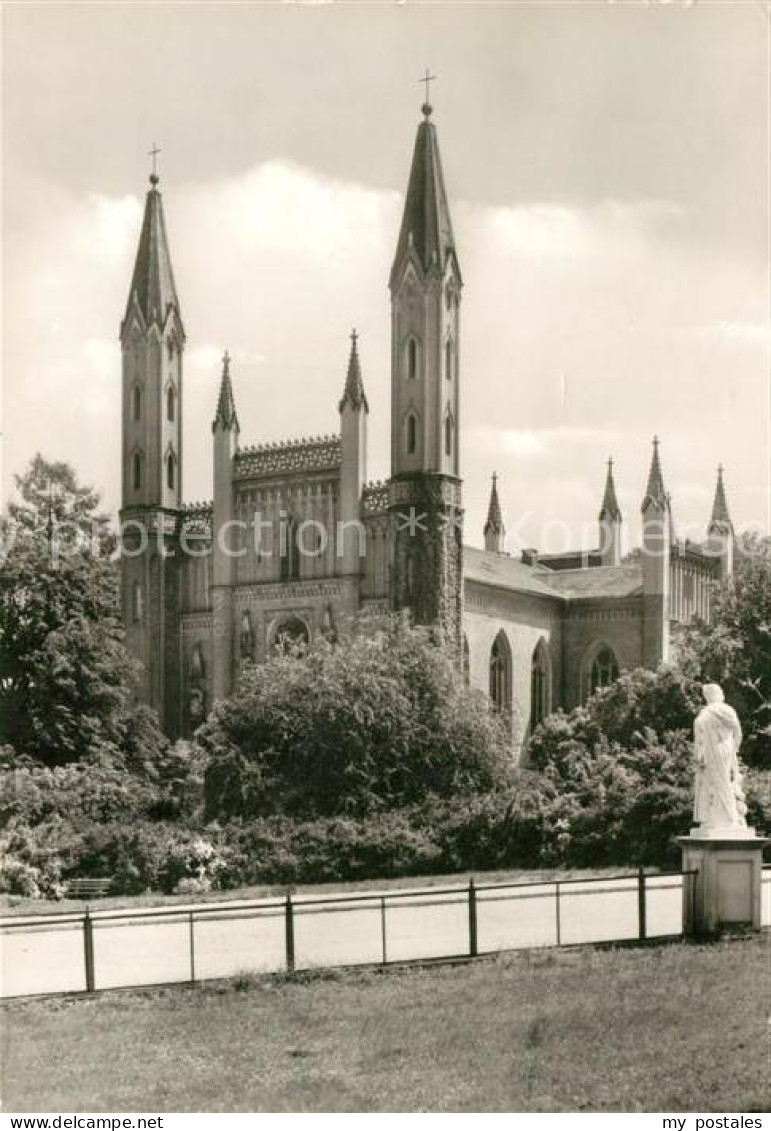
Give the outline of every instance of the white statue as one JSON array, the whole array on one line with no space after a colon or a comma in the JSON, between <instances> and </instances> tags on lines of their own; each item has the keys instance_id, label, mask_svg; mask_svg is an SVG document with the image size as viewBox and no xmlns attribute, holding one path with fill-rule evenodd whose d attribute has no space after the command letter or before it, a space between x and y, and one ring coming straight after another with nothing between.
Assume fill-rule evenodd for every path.
<instances>
[{"instance_id":1,"label":"white statue","mask_svg":"<svg viewBox=\"0 0 771 1131\"><path fill-rule=\"evenodd\" d=\"M695 788L694 821L700 826L696 835L752 835L746 824L746 803L742 787L741 768L737 755L743 737L736 711L725 703L722 689L716 684L708 684L702 687L706 705L697 715L694 725L694 740L696 771Z\"/></svg>"}]
</instances>

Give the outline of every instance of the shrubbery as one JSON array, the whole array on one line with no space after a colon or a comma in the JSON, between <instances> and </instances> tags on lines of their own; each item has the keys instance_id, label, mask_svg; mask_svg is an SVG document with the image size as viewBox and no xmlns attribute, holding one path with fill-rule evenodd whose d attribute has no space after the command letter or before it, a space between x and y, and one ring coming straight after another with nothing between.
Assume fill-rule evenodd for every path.
<instances>
[{"instance_id":1,"label":"shrubbery","mask_svg":"<svg viewBox=\"0 0 771 1131\"><path fill-rule=\"evenodd\" d=\"M486 791L505 784L512 763L509 738L499 718L491 713L485 696L466 687L455 665L424 629L411 629L398 620L381 623L374 631L352 633L340 647L321 639L303 654L291 650L247 671L234 697L217 705L196 738L208 759L205 788L207 817L220 820L284 814L300 819L334 815L361 815L420 803L429 794L448 797Z\"/></svg>"}]
</instances>

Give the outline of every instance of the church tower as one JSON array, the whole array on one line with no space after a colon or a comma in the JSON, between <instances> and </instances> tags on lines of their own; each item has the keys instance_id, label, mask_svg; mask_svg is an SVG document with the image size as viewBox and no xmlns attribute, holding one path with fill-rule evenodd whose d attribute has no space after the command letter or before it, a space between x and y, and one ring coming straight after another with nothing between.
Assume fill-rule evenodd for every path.
<instances>
[{"instance_id":1,"label":"church tower","mask_svg":"<svg viewBox=\"0 0 771 1131\"><path fill-rule=\"evenodd\" d=\"M359 577L362 567L362 555L365 548L360 529L361 494L366 481L367 457L367 420L369 409L362 378L358 349L358 336L355 328L351 335L351 347L343 395L339 403L342 458L340 485L340 544L338 548L343 575Z\"/></svg>"},{"instance_id":2,"label":"church tower","mask_svg":"<svg viewBox=\"0 0 771 1131\"><path fill-rule=\"evenodd\" d=\"M613 473L613 460L609 458L604 494L599 515L600 553L602 566L618 566L621 559L621 536L622 516L617 498Z\"/></svg>"},{"instance_id":3,"label":"church tower","mask_svg":"<svg viewBox=\"0 0 771 1131\"><path fill-rule=\"evenodd\" d=\"M416 623L437 626L450 646L460 647L462 568L462 512L459 456L460 308L462 282L431 106L426 102L416 138L402 222L389 282L392 308L392 415L390 503L394 521L393 601L395 609L409 608Z\"/></svg>"},{"instance_id":4,"label":"church tower","mask_svg":"<svg viewBox=\"0 0 771 1131\"><path fill-rule=\"evenodd\" d=\"M128 647L143 665L142 697L157 711L168 734L178 734L179 720L177 527L181 496L182 438L182 364L185 336L171 262L158 175L151 176L128 301L120 332L122 355L122 495L121 522L123 545L121 573L122 605Z\"/></svg>"},{"instance_id":5,"label":"church tower","mask_svg":"<svg viewBox=\"0 0 771 1131\"><path fill-rule=\"evenodd\" d=\"M646 489L641 508L642 517L643 615L643 664L652 670L669 660L670 618L671 506L664 484L659 454L659 442L656 436L653 441L653 451Z\"/></svg>"},{"instance_id":6,"label":"church tower","mask_svg":"<svg viewBox=\"0 0 771 1131\"><path fill-rule=\"evenodd\" d=\"M214 701L226 698L232 690L234 659L234 591L236 558L234 554L232 523L234 519L233 463L239 442L240 427L236 411L230 373L230 357L224 352L218 400L212 425L213 441L213 530L218 534L213 540L212 583L212 693Z\"/></svg>"},{"instance_id":7,"label":"church tower","mask_svg":"<svg viewBox=\"0 0 771 1131\"><path fill-rule=\"evenodd\" d=\"M486 522L483 530L486 552L504 553L505 531L497 488L497 475L493 472L491 492Z\"/></svg>"},{"instance_id":8,"label":"church tower","mask_svg":"<svg viewBox=\"0 0 771 1131\"><path fill-rule=\"evenodd\" d=\"M722 582L733 573L734 544L734 530L727 503L723 478L723 468L721 464L718 468L718 475L711 517L708 527L708 538L707 545L709 553L718 559L719 571L719 578Z\"/></svg>"}]
</instances>

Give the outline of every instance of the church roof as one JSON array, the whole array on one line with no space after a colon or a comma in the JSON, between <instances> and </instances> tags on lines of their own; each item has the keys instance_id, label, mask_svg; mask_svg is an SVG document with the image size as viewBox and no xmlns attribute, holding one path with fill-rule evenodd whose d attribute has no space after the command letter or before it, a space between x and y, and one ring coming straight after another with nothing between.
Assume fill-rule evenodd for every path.
<instances>
[{"instance_id":1,"label":"church roof","mask_svg":"<svg viewBox=\"0 0 771 1131\"><path fill-rule=\"evenodd\" d=\"M718 466L718 476L709 528L709 532L731 531L733 527L727 503L723 478L723 467Z\"/></svg>"},{"instance_id":2,"label":"church roof","mask_svg":"<svg viewBox=\"0 0 771 1131\"><path fill-rule=\"evenodd\" d=\"M642 593L643 578L641 562L633 562L615 566L600 566L582 569L556 571L549 576L549 584L569 599L580 599L609 597L614 598L632 596Z\"/></svg>"},{"instance_id":3,"label":"church roof","mask_svg":"<svg viewBox=\"0 0 771 1131\"><path fill-rule=\"evenodd\" d=\"M613 474L613 460L609 458L604 494L599 515L599 520L609 519L618 522L622 521L622 516L617 499Z\"/></svg>"},{"instance_id":4,"label":"church roof","mask_svg":"<svg viewBox=\"0 0 771 1131\"><path fill-rule=\"evenodd\" d=\"M582 568L553 571L539 564L531 565L514 558L468 546L463 547L464 579L514 591L565 601L595 598L621 598L642 594L642 567L639 561L616 566Z\"/></svg>"},{"instance_id":5,"label":"church roof","mask_svg":"<svg viewBox=\"0 0 771 1131\"><path fill-rule=\"evenodd\" d=\"M391 286L395 281L396 270L410 251L415 253L425 273L434 269L442 272L450 255L454 258L459 273L454 238L439 149L436 128L430 120L431 106L424 106L424 119L418 128L400 232L391 275Z\"/></svg>"},{"instance_id":6,"label":"church roof","mask_svg":"<svg viewBox=\"0 0 771 1131\"><path fill-rule=\"evenodd\" d=\"M227 350L223 356L223 366L217 407L212 426L213 431L218 425L227 430L233 428L240 430L235 404L229 368L230 364L230 358Z\"/></svg>"},{"instance_id":7,"label":"church roof","mask_svg":"<svg viewBox=\"0 0 771 1131\"><path fill-rule=\"evenodd\" d=\"M658 437L654 437L652 459L644 498L641 509L645 511L651 504L661 510L667 509L667 494L665 489L659 455L659 442Z\"/></svg>"},{"instance_id":8,"label":"church roof","mask_svg":"<svg viewBox=\"0 0 771 1131\"><path fill-rule=\"evenodd\" d=\"M546 581L547 571L523 563L518 559L468 546L463 547L463 565L464 579L522 592L558 599L563 595L554 591Z\"/></svg>"},{"instance_id":9,"label":"church roof","mask_svg":"<svg viewBox=\"0 0 771 1131\"><path fill-rule=\"evenodd\" d=\"M351 346L346 381L343 396L339 404L339 411L342 412L345 406L349 405L354 409L362 408L368 413L368 404L363 384L357 345L358 333L353 329L351 336Z\"/></svg>"},{"instance_id":10,"label":"church roof","mask_svg":"<svg viewBox=\"0 0 771 1131\"><path fill-rule=\"evenodd\" d=\"M485 535L489 532L500 534L505 532L497 488L497 477L494 472L492 479L492 485L487 518L483 532Z\"/></svg>"},{"instance_id":11,"label":"church roof","mask_svg":"<svg viewBox=\"0 0 771 1131\"><path fill-rule=\"evenodd\" d=\"M173 307L181 321L181 312L175 284L165 224L161 193L157 189L158 178L154 175L150 177L151 187L147 194L143 221L126 312L135 299L147 324L155 321L160 324L165 321L169 307Z\"/></svg>"}]
</instances>

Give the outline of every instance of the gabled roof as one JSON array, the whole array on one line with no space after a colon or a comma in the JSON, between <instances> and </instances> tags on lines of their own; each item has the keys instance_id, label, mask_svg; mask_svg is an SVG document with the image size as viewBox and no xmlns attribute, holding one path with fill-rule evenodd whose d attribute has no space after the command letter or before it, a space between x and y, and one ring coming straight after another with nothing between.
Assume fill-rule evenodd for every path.
<instances>
[{"instance_id":1,"label":"gabled roof","mask_svg":"<svg viewBox=\"0 0 771 1131\"><path fill-rule=\"evenodd\" d=\"M181 324L181 312L175 285L167 236L161 194L157 188L158 178L154 175L150 177L151 187L147 194L143 221L127 305L127 315L133 302L137 303L147 326L154 322L164 324L170 307L174 308Z\"/></svg>"},{"instance_id":2,"label":"gabled roof","mask_svg":"<svg viewBox=\"0 0 771 1131\"><path fill-rule=\"evenodd\" d=\"M659 442L658 437L654 437L652 459L644 498L640 509L644 511L650 506L654 506L658 509L667 510L667 494L665 489L659 455Z\"/></svg>"},{"instance_id":3,"label":"gabled roof","mask_svg":"<svg viewBox=\"0 0 771 1131\"><path fill-rule=\"evenodd\" d=\"M720 532L733 532L733 525L731 520L726 498L723 477L723 469L721 464L718 468L718 475L711 517L707 533Z\"/></svg>"},{"instance_id":4,"label":"gabled roof","mask_svg":"<svg viewBox=\"0 0 771 1131\"><path fill-rule=\"evenodd\" d=\"M240 430L240 426L238 421L229 369L230 360L227 350L223 356L223 366L217 407L212 426L213 431L219 426L226 430Z\"/></svg>"},{"instance_id":5,"label":"gabled roof","mask_svg":"<svg viewBox=\"0 0 771 1131\"><path fill-rule=\"evenodd\" d=\"M494 473L492 477L492 484L487 517L483 532L486 536L490 532L497 534L501 534L505 533L497 487L497 475Z\"/></svg>"},{"instance_id":6,"label":"gabled roof","mask_svg":"<svg viewBox=\"0 0 771 1131\"><path fill-rule=\"evenodd\" d=\"M368 402L364 391L357 345L358 333L353 329L351 336L351 346L346 381L343 396L339 404L339 411L342 412L346 404L357 410L361 408L368 413Z\"/></svg>"},{"instance_id":7,"label":"gabled roof","mask_svg":"<svg viewBox=\"0 0 771 1131\"><path fill-rule=\"evenodd\" d=\"M599 516L600 521L607 519L618 522L622 522L622 516L617 499L613 474L613 460L609 459L604 493Z\"/></svg>"},{"instance_id":8,"label":"gabled roof","mask_svg":"<svg viewBox=\"0 0 771 1131\"><path fill-rule=\"evenodd\" d=\"M431 106L424 106L424 119L418 128L400 232L391 275L391 287L397 283L396 272L409 254L415 255L424 272L434 271L443 272L449 256L453 258L460 280L460 271L455 250L455 244L440 155L436 128L430 120Z\"/></svg>"}]
</instances>

